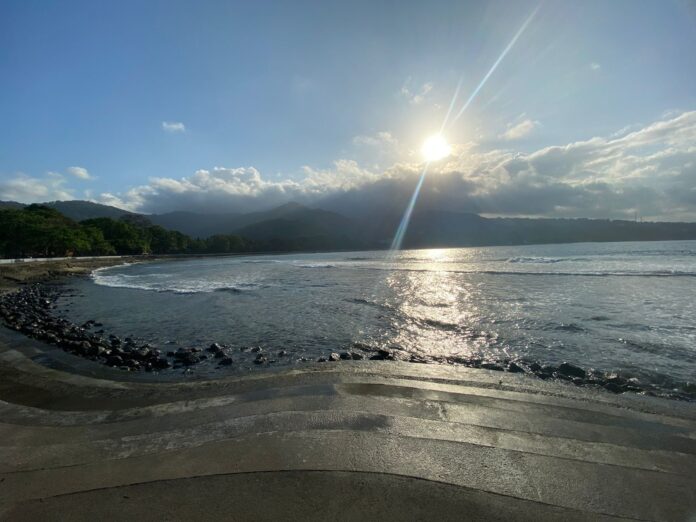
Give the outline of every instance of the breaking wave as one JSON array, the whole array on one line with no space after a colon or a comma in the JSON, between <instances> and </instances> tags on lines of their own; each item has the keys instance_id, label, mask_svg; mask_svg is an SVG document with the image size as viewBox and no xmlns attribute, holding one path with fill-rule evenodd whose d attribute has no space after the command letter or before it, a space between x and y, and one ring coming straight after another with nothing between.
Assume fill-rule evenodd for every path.
<instances>
[{"instance_id":1,"label":"breaking wave","mask_svg":"<svg viewBox=\"0 0 696 522\"><path fill-rule=\"evenodd\" d=\"M189 294L215 292L226 292L237 293L259 287L257 283L247 281L209 280L201 280L195 279L191 280L175 279L169 274L157 274L135 275L109 273L114 269L124 267L122 265L118 267L107 267L94 270L91 275L93 281L98 285L119 288L124 288L158 292L167 292L179 294Z\"/></svg>"}]
</instances>

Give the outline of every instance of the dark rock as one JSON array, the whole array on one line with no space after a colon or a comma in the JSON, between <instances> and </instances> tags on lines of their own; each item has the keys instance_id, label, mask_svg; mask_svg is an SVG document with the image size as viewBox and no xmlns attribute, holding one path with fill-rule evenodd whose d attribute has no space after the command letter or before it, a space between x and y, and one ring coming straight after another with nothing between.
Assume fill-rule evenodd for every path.
<instances>
[{"instance_id":1,"label":"dark rock","mask_svg":"<svg viewBox=\"0 0 696 522\"><path fill-rule=\"evenodd\" d=\"M199 356L192 352L189 352L184 356L178 359L183 363L183 364L188 366L196 364L200 362L200 360Z\"/></svg>"},{"instance_id":2,"label":"dark rock","mask_svg":"<svg viewBox=\"0 0 696 522\"><path fill-rule=\"evenodd\" d=\"M376 354L370 357L370 360L395 360L395 358L393 354L387 350L381 349L379 349Z\"/></svg>"},{"instance_id":3,"label":"dark rock","mask_svg":"<svg viewBox=\"0 0 696 522\"><path fill-rule=\"evenodd\" d=\"M210 345L207 349L208 352L215 353L222 352L223 348L219 343L215 342Z\"/></svg>"},{"instance_id":4,"label":"dark rock","mask_svg":"<svg viewBox=\"0 0 696 522\"><path fill-rule=\"evenodd\" d=\"M157 358L152 361L152 366L157 369L165 369L170 367L172 365L164 358Z\"/></svg>"},{"instance_id":5,"label":"dark rock","mask_svg":"<svg viewBox=\"0 0 696 522\"><path fill-rule=\"evenodd\" d=\"M255 358L254 363L258 365L259 364L263 364L268 362L268 361L267 357L262 354L260 354Z\"/></svg>"},{"instance_id":6,"label":"dark rock","mask_svg":"<svg viewBox=\"0 0 696 522\"><path fill-rule=\"evenodd\" d=\"M185 365L192 365L200 362L200 357L195 353L193 348L185 349L187 348L181 348L174 353L175 359L179 362Z\"/></svg>"},{"instance_id":7,"label":"dark rock","mask_svg":"<svg viewBox=\"0 0 696 522\"><path fill-rule=\"evenodd\" d=\"M232 358L228 356L224 356L219 362L218 364L222 366L228 366L234 363Z\"/></svg>"},{"instance_id":8,"label":"dark rock","mask_svg":"<svg viewBox=\"0 0 696 522\"><path fill-rule=\"evenodd\" d=\"M605 380L610 383L612 383L618 386L622 386L626 384L627 384L627 380L620 376L614 373L612 373L605 376Z\"/></svg>"},{"instance_id":9,"label":"dark rock","mask_svg":"<svg viewBox=\"0 0 696 522\"><path fill-rule=\"evenodd\" d=\"M326 357L322 356L317 359L317 362L327 362L327 361Z\"/></svg>"},{"instance_id":10,"label":"dark rock","mask_svg":"<svg viewBox=\"0 0 696 522\"><path fill-rule=\"evenodd\" d=\"M107 365L112 366L122 366L123 364L123 359L119 356L113 355L108 357L107 356L106 363Z\"/></svg>"},{"instance_id":11,"label":"dark rock","mask_svg":"<svg viewBox=\"0 0 696 522\"><path fill-rule=\"evenodd\" d=\"M513 373L525 373L525 370L515 362L510 362L507 367L507 371Z\"/></svg>"},{"instance_id":12,"label":"dark rock","mask_svg":"<svg viewBox=\"0 0 696 522\"><path fill-rule=\"evenodd\" d=\"M338 361L342 358L336 353L331 353L328 358L329 361L334 362Z\"/></svg>"},{"instance_id":13,"label":"dark rock","mask_svg":"<svg viewBox=\"0 0 696 522\"><path fill-rule=\"evenodd\" d=\"M491 362L485 362L480 365L480 368L497 371L504 371L504 368L500 364Z\"/></svg>"},{"instance_id":14,"label":"dark rock","mask_svg":"<svg viewBox=\"0 0 696 522\"><path fill-rule=\"evenodd\" d=\"M89 350L88 353L90 356L101 357L107 354L107 349L104 347L100 345L95 345L93 344Z\"/></svg>"},{"instance_id":15,"label":"dark rock","mask_svg":"<svg viewBox=\"0 0 696 522\"><path fill-rule=\"evenodd\" d=\"M278 352L278 356L281 357L287 356L289 353L289 352L285 350L280 350L282 351Z\"/></svg>"},{"instance_id":16,"label":"dark rock","mask_svg":"<svg viewBox=\"0 0 696 522\"><path fill-rule=\"evenodd\" d=\"M147 348L143 347L135 351L134 354L138 359L144 360L151 356L151 351Z\"/></svg>"},{"instance_id":17,"label":"dark rock","mask_svg":"<svg viewBox=\"0 0 696 522\"><path fill-rule=\"evenodd\" d=\"M616 383L614 382L607 382L604 386L605 389L614 393L621 393L624 391L622 387Z\"/></svg>"},{"instance_id":18,"label":"dark rock","mask_svg":"<svg viewBox=\"0 0 696 522\"><path fill-rule=\"evenodd\" d=\"M583 369L577 366L567 362L563 362L558 368L558 373L565 376L570 377L577 377L584 378L586 375L586 371Z\"/></svg>"}]
</instances>

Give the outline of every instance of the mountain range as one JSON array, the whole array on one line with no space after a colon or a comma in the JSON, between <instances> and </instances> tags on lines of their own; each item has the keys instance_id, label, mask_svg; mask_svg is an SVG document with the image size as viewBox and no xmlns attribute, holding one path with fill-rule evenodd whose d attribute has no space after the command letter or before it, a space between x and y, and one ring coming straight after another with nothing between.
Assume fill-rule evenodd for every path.
<instances>
[{"instance_id":1,"label":"mountain range","mask_svg":"<svg viewBox=\"0 0 696 522\"><path fill-rule=\"evenodd\" d=\"M182 232L190 236L203 238L218 234L236 234L253 240L323 239L327 248L387 248L401 219L400 208L376 208L368 215L347 216L333 211L290 203L261 212L203 214L183 211L144 215L91 201L50 201L44 204L77 221L101 217L146 222ZM696 223L641 222L622 220L572 219L487 218L471 213L426 209L414 211L403 245L404 248L446 247L599 241L675 240L696 239ZM14 202L0 202L0 208L22 208L22 204Z\"/></svg>"}]
</instances>

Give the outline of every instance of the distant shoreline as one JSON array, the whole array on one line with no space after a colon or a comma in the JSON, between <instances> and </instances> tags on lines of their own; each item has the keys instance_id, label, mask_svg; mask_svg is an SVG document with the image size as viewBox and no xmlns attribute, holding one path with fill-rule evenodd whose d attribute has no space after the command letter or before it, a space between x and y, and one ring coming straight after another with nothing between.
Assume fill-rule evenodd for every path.
<instances>
[{"instance_id":1,"label":"distant shoreline","mask_svg":"<svg viewBox=\"0 0 696 522\"><path fill-rule=\"evenodd\" d=\"M200 258L202 255L185 255L168 255L154 256L150 255L130 256L101 256L58 258L47 258L12 262L0 263L0 294L15 290L26 284L45 282L71 276L87 276L97 269L127 264L157 262ZM231 256L236 254L214 254L204 256Z\"/></svg>"},{"instance_id":2,"label":"distant shoreline","mask_svg":"<svg viewBox=\"0 0 696 522\"><path fill-rule=\"evenodd\" d=\"M141 262L151 260L139 257L107 257L101 258L48 260L40 262L24 262L0 264L0 294L13 291L26 284L42 282L69 276L88 275L95 269L135 262Z\"/></svg>"},{"instance_id":3,"label":"distant shoreline","mask_svg":"<svg viewBox=\"0 0 696 522\"><path fill-rule=\"evenodd\" d=\"M127 264L156 262L217 257L235 257L246 256L294 254L298 252L242 252L238 253L198 254L143 255L125 256L104 256L45 258L28 260L0 260L5 262L0 263L0 295L17 289L26 284L44 282L70 276L85 276L90 274L96 269ZM301 252L305 253L319 253L317 252Z\"/></svg>"}]
</instances>

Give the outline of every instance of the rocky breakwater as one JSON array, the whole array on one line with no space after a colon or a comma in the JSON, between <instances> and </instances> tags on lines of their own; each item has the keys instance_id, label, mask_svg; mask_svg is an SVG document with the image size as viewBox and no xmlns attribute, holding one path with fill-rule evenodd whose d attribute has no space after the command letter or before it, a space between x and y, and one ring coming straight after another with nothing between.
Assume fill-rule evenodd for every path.
<instances>
[{"instance_id":1,"label":"rocky breakwater","mask_svg":"<svg viewBox=\"0 0 696 522\"><path fill-rule=\"evenodd\" d=\"M659 396L677 400L696 401L696 388L693 383L672 383L667 387L645 382L635 377L590 368L586 369L569 362L563 362L557 365L543 364L539 362L522 359L515 360L507 359L485 359L474 357L448 356L436 356L411 353L395 345L377 348L361 343L355 343L354 348L367 353L370 360L390 360L426 364L448 364L496 371L531 375L544 380L564 381L579 386L594 388L601 388L607 391L618 394L630 392L653 396ZM355 351L349 352L333 353L328 357L320 357L319 362L328 362L349 359L360 359L363 355L356 355Z\"/></svg>"},{"instance_id":2,"label":"rocky breakwater","mask_svg":"<svg viewBox=\"0 0 696 522\"><path fill-rule=\"evenodd\" d=\"M241 367L274 365L284 359L290 363L293 355L284 349L273 355L259 346L234 348L228 345L214 342L205 349L198 347L178 347L164 352L156 347L130 337L121 338L104 332L99 323L91 319L81 326L52 313L61 291L55 286L38 283L0 296L0 317L6 326L27 336L61 348L71 354L126 371L160 371L170 369L187 369L204 361L219 368L234 366ZM580 386L599 388L615 393L631 392L691 401L696 400L696 389L692 383L672 383L668 386L660 386L642 381L635 377L593 369L586 369L569 362L553 365L521 359L483 359L474 357L440 356L409 352L396 345L378 346L354 342L352 349L320 356L315 360L324 364L349 360L400 361L425 364L448 364L510 373L527 374L545 380L565 381ZM306 357L299 357L297 363L311 362Z\"/></svg>"},{"instance_id":3,"label":"rocky breakwater","mask_svg":"<svg viewBox=\"0 0 696 522\"><path fill-rule=\"evenodd\" d=\"M182 347L164 352L148 343L129 337L122 338L104 332L101 324L92 319L80 325L53 314L60 295L58 287L38 283L0 296L0 318L6 326L27 336L61 348L74 355L126 371L159 371L169 369L189 368L206 360L220 367L230 366L235 362L231 355L232 347L213 342L205 351L199 347ZM267 365L276 361L264 353L260 347L243 347L239 353L256 365ZM289 355L285 350L278 353L280 359Z\"/></svg>"},{"instance_id":4,"label":"rocky breakwater","mask_svg":"<svg viewBox=\"0 0 696 522\"><path fill-rule=\"evenodd\" d=\"M7 327L20 332L27 336L59 347L72 354L108 365L129 370L144 370L148 371L165 369L173 366L160 351L146 344L141 344L130 338L122 339L113 335L105 335L102 330L92 331L101 325L93 320L81 325L75 324L66 319L53 316L52 311L60 294L56 288L36 283L0 297L0 316Z\"/></svg>"}]
</instances>

